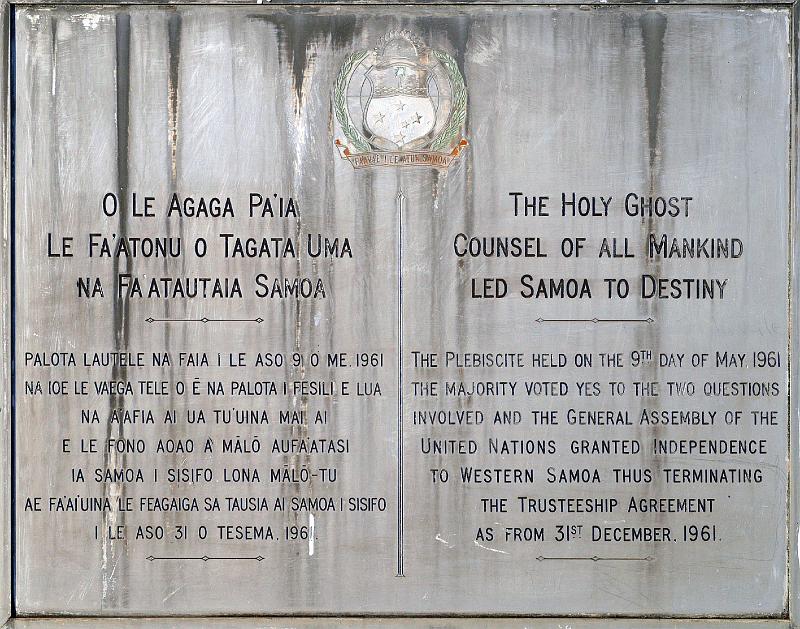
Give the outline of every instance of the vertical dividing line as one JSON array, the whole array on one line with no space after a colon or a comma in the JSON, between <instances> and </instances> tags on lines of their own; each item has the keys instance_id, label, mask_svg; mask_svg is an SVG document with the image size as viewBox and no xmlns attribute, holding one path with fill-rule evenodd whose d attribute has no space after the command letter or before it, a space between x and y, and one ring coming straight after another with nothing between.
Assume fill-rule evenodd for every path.
<instances>
[{"instance_id":1,"label":"vertical dividing line","mask_svg":"<svg viewBox=\"0 0 800 629\"><path fill-rule=\"evenodd\" d=\"M398 472L397 527L398 531L397 554L397 577L404 577L404 565L403 548L404 544L403 533L404 516L403 512L404 502L403 455L403 348L403 292L402 288L403 276L403 214L405 197L400 185L397 193L398 231L399 290L398 309L398 345L399 349L398 362L398 444L397 448L398 466Z\"/></svg>"},{"instance_id":2,"label":"vertical dividing line","mask_svg":"<svg viewBox=\"0 0 800 629\"><path fill-rule=\"evenodd\" d=\"M794 490L797 483L797 465L795 461L793 442L798 425L795 409L798 406L796 376L794 365L797 328L795 323L797 314L794 298L796 294L798 261L797 256L797 248L798 152L798 81L800 69L798 67L798 37L800 37L800 25L798 25L798 6L796 2L791 7L789 13L790 26L789 30L790 80L789 109L789 147L788 162L789 166L788 233L788 251L789 257L787 291L788 319L787 360L788 397L787 432L787 458L789 462L786 491L787 495L786 530L791 541L786 548L787 571L786 590L788 594L786 612L788 619L795 619L800 601L795 584L798 577L798 538L793 532L800 510Z\"/></svg>"}]
</instances>

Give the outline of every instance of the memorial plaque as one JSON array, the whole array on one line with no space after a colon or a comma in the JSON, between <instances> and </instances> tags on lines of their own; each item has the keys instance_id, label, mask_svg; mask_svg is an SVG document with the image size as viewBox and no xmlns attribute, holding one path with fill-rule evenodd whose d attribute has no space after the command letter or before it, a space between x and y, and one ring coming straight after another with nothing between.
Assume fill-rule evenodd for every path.
<instances>
[{"instance_id":1,"label":"memorial plaque","mask_svg":"<svg viewBox=\"0 0 800 629\"><path fill-rule=\"evenodd\" d=\"M788 619L796 527L790 501L794 443L790 404L793 174L792 170L793 16L790 6L567 6L499 5L90 6L34 4L12 8L10 42L11 315L13 319L13 603L15 616L497 616L773 619Z\"/></svg>"}]
</instances>

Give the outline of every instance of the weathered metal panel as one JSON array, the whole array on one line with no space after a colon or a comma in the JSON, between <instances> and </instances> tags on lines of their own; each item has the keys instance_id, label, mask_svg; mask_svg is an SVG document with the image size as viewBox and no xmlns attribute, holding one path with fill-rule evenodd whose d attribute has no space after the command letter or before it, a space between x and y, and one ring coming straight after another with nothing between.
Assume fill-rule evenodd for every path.
<instances>
[{"instance_id":1,"label":"weathered metal panel","mask_svg":"<svg viewBox=\"0 0 800 629\"><path fill-rule=\"evenodd\" d=\"M21 614L235 614L314 613L761 616L784 615L787 602L787 395L790 57L789 10L771 8L483 7L393 8L391 15L354 7L19 8L16 19L16 88L17 504L16 605ZM767 454L716 461L763 472L763 483L676 489L659 479L637 487L611 481L614 467L629 467L625 457L589 457L604 482L534 487L542 497L707 497L716 500L720 539L706 543L555 542L557 525L612 526L633 516L480 513L481 497L516 499L531 487L431 484L431 468L540 466L538 470L583 464L567 445L585 431L563 425L437 430L413 424L413 410L565 410L578 401L509 394L492 401L417 399L411 380L498 380L508 373L418 368L410 352L514 351L531 353L606 352L781 351L782 366L756 374L778 383L777 425L767 428L742 424L735 437L764 439ZM468 148L448 169L353 169L333 145L343 134L330 99L341 65L351 51L373 47L385 32L402 27L454 58L469 89ZM686 236L740 235L746 243L747 258L698 265L704 273L730 278L728 302L522 300L519 280L510 280L514 298L495 302L470 299L472 277L537 273L591 278L689 272L679 261L566 260L553 255L537 261L459 259L452 254L454 234L538 234L549 244L565 235L643 238L656 229ZM330 412L330 426L122 425L106 421L114 408L175 409L180 417L196 407L259 410L262 397L186 399L173 390L175 381L253 379L264 373L277 379L349 379L381 383L382 396L277 395L268 408ZM249 234L349 236L355 251L353 259L226 260L216 247L205 259L110 261L100 258L46 258L47 234L74 235L85 253L87 233L216 239L222 230ZM281 455L273 459L277 467L339 469L339 481L284 485L153 482L152 468L215 467L258 466L260 456L151 452L157 438L253 438L349 437L353 450L343 455ZM320 276L328 288L323 300L148 300L76 297L76 277L100 277L108 288L119 271L150 276L192 274L252 276L254 266L278 277ZM92 496L307 497L382 497L391 508L377 512L213 513L109 512L81 514L26 510L25 499L79 495ZM297 352L301 353L382 352L381 368L152 367L38 367L25 352L111 351ZM698 199L690 221L632 220L621 215L565 221L513 217L510 191L529 194L684 195ZM202 525L266 523L308 526L314 539L291 542L136 540L137 525ZM170 383L168 395L23 395L26 381L136 379L141 374ZM751 379L751 371L726 366L705 377L685 366L590 370L591 379ZM172 194L233 197L237 216L215 220L166 217L166 200ZM251 219L245 214L249 191L297 198L300 219ZM489 455L485 446L490 438L558 440L558 455ZM529 544L476 539L476 530L519 524L547 527L548 540ZM654 436L708 437L731 430L718 424L712 429L607 429L602 436L648 442ZM74 482L72 469L145 467L144 482ZM150 454L80 452L81 439L145 438ZM480 440L481 454L424 455L419 444L430 436ZM156 197L155 218L131 218L134 193ZM652 513L632 520L678 531L686 519ZM126 199L115 218L103 217L100 200L107 191ZM726 410L721 402L679 400L673 407ZM671 461L694 470L715 462L696 454ZM661 468L665 461L644 452L629 466ZM513 379L542 380L549 372L528 366ZM567 367L557 379L579 381L587 371ZM730 403L745 414L762 407L754 399ZM83 409L102 409L100 423L81 422ZM401 339L404 392L398 390ZM633 403L602 399L611 408Z\"/></svg>"}]
</instances>

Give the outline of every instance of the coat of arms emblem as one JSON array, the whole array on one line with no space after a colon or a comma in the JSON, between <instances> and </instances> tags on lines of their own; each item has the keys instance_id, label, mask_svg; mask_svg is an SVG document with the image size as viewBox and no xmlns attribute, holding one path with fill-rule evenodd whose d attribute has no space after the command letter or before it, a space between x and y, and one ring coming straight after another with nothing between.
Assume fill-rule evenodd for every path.
<instances>
[{"instance_id":1,"label":"coat of arms emblem","mask_svg":"<svg viewBox=\"0 0 800 629\"><path fill-rule=\"evenodd\" d=\"M393 31L381 38L374 50L356 50L346 58L336 79L333 96L334 111L345 140L335 140L341 156L358 168L379 165L411 166L424 165L447 168L468 144L461 134L466 117L467 93L463 78L455 60L445 52L428 48L408 31Z\"/></svg>"}]
</instances>

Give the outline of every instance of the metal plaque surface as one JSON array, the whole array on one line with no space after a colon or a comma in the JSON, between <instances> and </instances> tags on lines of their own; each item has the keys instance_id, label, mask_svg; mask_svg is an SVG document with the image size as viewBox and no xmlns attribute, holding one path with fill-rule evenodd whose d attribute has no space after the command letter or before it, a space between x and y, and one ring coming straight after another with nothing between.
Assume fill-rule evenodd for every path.
<instances>
[{"instance_id":1,"label":"metal plaque surface","mask_svg":"<svg viewBox=\"0 0 800 629\"><path fill-rule=\"evenodd\" d=\"M257 7L16 7L12 20L15 607L19 615L238 615L309 614L783 617L788 606L790 14L786 8L509 6Z\"/></svg>"}]
</instances>

